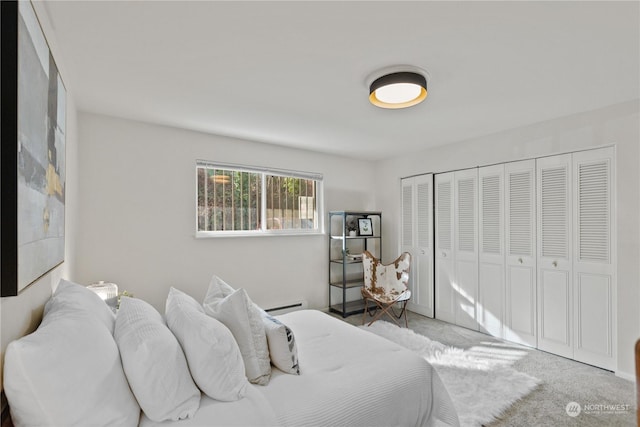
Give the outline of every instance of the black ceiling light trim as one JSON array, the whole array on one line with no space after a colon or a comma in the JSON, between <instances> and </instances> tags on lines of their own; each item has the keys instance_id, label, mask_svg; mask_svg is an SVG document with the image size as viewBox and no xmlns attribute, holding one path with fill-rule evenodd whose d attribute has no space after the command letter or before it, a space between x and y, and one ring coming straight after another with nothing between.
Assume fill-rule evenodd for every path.
<instances>
[{"instance_id":1,"label":"black ceiling light trim","mask_svg":"<svg viewBox=\"0 0 640 427\"><path fill-rule=\"evenodd\" d=\"M372 104L382 108L393 109L405 108L421 103L427 96L427 78L421 73L409 71L398 71L385 74L373 80L369 87L369 99ZM380 99L376 93L377 90L391 85L397 85L399 84L407 84L417 86L418 92L412 97L405 99L391 102Z\"/></svg>"},{"instance_id":2,"label":"black ceiling light trim","mask_svg":"<svg viewBox=\"0 0 640 427\"><path fill-rule=\"evenodd\" d=\"M370 94L381 87L386 86L391 84L406 83L410 83L418 85L426 89L427 85L427 82L425 77L417 73L409 72L397 72L380 77L373 82L370 87Z\"/></svg>"}]
</instances>

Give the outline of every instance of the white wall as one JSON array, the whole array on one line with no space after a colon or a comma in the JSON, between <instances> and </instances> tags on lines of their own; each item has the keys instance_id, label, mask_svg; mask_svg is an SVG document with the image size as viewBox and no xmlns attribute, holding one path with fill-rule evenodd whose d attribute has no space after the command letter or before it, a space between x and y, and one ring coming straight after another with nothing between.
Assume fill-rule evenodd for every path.
<instances>
[{"instance_id":1,"label":"white wall","mask_svg":"<svg viewBox=\"0 0 640 427\"><path fill-rule=\"evenodd\" d=\"M373 198L372 188L373 174L370 163L321 154L86 113L80 113L79 133L82 144L79 151L81 181L79 226L82 231L77 243L78 254L74 278L86 284L99 280L111 281L149 302L162 312L169 287L174 286L201 300L205 295L211 275L216 274L235 287L246 289L253 300L265 308L304 297L313 308L325 308L328 302L327 239L325 235L240 237L195 239L195 159L316 172L324 174L325 205L328 210L372 208Z\"/></svg>"},{"instance_id":2,"label":"white wall","mask_svg":"<svg viewBox=\"0 0 640 427\"><path fill-rule=\"evenodd\" d=\"M591 147L616 144L617 211L618 292L617 305L618 327L618 370L621 375L632 379L634 370L633 350L635 341L640 335L640 324L638 314L640 298L640 222L637 215L640 210L640 133L639 101L634 101L591 112L553 120L433 149L423 151L380 162L376 165L376 207L385 213L385 253L389 256L399 250L400 198L400 178L428 172L441 172L579 150ZM465 126L462 117L459 126Z\"/></svg>"}]
</instances>

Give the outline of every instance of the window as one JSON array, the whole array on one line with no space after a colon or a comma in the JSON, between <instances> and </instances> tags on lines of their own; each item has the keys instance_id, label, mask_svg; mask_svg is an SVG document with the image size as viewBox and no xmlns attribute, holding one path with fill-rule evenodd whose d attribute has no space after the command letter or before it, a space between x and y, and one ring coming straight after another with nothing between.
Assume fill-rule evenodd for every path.
<instances>
[{"instance_id":1,"label":"window","mask_svg":"<svg viewBox=\"0 0 640 427\"><path fill-rule=\"evenodd\" d=\"M318 174L252 167L211 163L204 161L197 161L197 236L273 234L305 234L321 232L323 213L321 208L322 176Z\"/></svg>"}]
</instances>

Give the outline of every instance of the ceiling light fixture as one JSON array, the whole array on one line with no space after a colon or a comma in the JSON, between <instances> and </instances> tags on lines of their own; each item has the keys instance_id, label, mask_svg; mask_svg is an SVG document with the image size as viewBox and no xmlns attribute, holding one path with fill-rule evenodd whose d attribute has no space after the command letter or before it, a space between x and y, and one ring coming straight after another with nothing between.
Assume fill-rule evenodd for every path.
<instances>
[{"instance_id":1,"label":"ceiling light fixture","mask_svg":"<svg viewBox=\"0 0 640 427\"><path fill-rule=\"evenodd\" d=\"M427 79L428 73L415 67L404 66L400 66L383 70L376 73L374 78L369 78L369 99L372 104L379 107L389 109L398 109L405 108L419 104L427 98Z\"/></svg>"}]
</instances>

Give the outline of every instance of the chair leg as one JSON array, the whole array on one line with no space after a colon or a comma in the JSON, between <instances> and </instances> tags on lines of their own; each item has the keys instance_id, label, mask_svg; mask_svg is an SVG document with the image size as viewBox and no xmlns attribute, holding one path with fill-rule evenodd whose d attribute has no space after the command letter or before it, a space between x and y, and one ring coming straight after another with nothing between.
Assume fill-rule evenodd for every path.
<instances>
[{"instance_id":1,"label":"chair leg","mask_svg":"<svg viewBox=\"0 0 640 427\"><path fill-rule=\"evenodd\" d=\"M385 311L391 320L399 327L401 327L400 323L398 321L395 316L395 313L393 313L392 305L389 305Z\"/></svg>"},{"instance_id":2,"label":"chair leg","mask_svg":"<svg viewBox=\"0 0 640 427\"><path fill-rule=\"evenodd\" d=\"M404 314L405 322L405 327L408 328L408 322L406 309L408 300L406 300L401 303L402 304L402 308L400 313L398 317L398 319L401 319Z\"/></svg>"},{"instance_id":3,"label":"chair leg","mask_svg":"<svg viewBox=\"0 0 640 427\"><path fill-rule=\"evenodd\" d=\"M362 325L364 325L366 321L366 315L368 311L368 301L366 297L364 297L364 307L363 314Z\"/></svg>"},{"instance_id":4,"label":"chair leg","mask_svg":"<svg viewBox=\"0 0 640 427\"><path fill-rule=\"evenodd\" d=\"M408 300L405 300L404 303L403 309L405 320L405 327L408 328L408 319L406 309L406 307Z\"/></svg>"},{"instance_id":5,"label":"chair leg","mask_svg":"<svg viewBox=\"0 0 640 427\"><path fill-rule=\"evenodd\" d=\"M406 309L408 300L403 300L405 301L400 302L401 306L401 310L399 314L397 316L395 313L395 309L394 311L393 306L391 306L391 310L393 314L397 319L401 319L404 314L405 320L405 325L408 329L408 323Z\"/></svg>"},{"instance_id":6,"label":"chair leg","mask_svg":"<svg viewBox=\"0 0 640 427\"><path fill-rule=\"evenodd\" d=\"M376 305L376 309L374 313L373 318L368 324L367 326L371 326L372 323L379 319L384 312L384 310L382 310L378 311L378 308L381 308L380 304L375 300L373 300Z\"/></svg>"},{"instance_id":7,"label":"chair leg","mask_svg":"<svg viewBox=\"0 0 640 427\"><path fill-rule=\"evenodd\" d=\"M369 326L374 322L379 319L380 319L383 314L387 314L390 319L398 326L401 327L399 323L396 319L396 315L388 310L392 309L392 304L391 304L384 306L382 305L378 302L374 300L374 301L380 310L374 317L368 325Z\"/></svg>"},{"instance_id":8,"label":"chair leg","mask_svg":"<svg viewBox=\"0 0 640 427\"><path fill-rule=\"evenodd\" d=\"M382 315L386 313L389 314L386 310L380 310L369 323L367 326L371 326L371 324L380 319ZM395 318L390 316L390 317L397 325L397 321L394 319Z\"/></svg>"}]
</instances>

